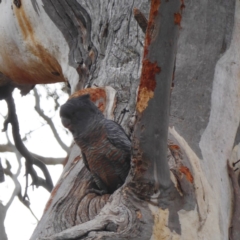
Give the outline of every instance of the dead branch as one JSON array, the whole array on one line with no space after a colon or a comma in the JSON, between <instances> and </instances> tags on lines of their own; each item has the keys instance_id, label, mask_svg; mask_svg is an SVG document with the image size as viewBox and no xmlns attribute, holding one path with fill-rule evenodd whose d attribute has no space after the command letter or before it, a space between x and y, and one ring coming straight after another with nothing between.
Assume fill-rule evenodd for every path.
<instances>
[{"instance_id":1,"label":"dead branch","mask_svg":"<svg viewBox=\"0 0 240 240\"><path fill-rule=\"evenodd\" d=\"M64 151L66 151L68 154L69 148L64 142L63 142L59 136L51 118L50 118L46 115L44 113L40 106L40 99L37 91L34 87L33 92L34 90L35 102L35 109L38 114L47 122L52 131L55 138Z\"/></svg>"},{"instance_id":2,"label":"dead branch","mask_svg":"<svg viewBox=\"0 0 240 240\"><path fill-rule=\"evenodd\" d=\"M63 165L66 158L59 158L45 157L32 153L31 153L34 157L42 162L47 165L56 165L60 164Z\"/></svg>"},{"instance_id":3,"label":"dead branch","mask_svg":"<svg viewBox=\"0 0 240 240\"><path fill-rule=\"evenodd\" d=\"M30 152L31 155L35 158L39 160L45 164L48 165L52 165L63 164L65 159L66 158L60 158L44 157L34 153ZM17 150L15 146L9 142L6 144L1 144L0 147L0 152L9 152L16 153Z\"/></svg>"},{"instance_id":4,"label":"dead branch","mask_svg":"<svg viewBox=\"0 0 240 240\"><path fill-rule=\"evenodd\" d=\"M14 153L16 149L14 146L14 145L8 143L6 144L1 144L0 147L0 152L10 152Z\"/></svg>"},{"instance_id":5,"label":"dead branch","mask_svg":"<svg viewBox=\"0 0 240 240\"><path fill-rule=\"evenodd\" d=\"M18 180L18 178L17 180L18 174L13 174L11 171L11 166L9 162L7 160L6 162L7 166L4 170L4 173L11 178L14 183L15 187L13 192L11 196L9 201L8 202L5 207L7 211L8 207L9 208L13 201L15 197L16 196L17 196L20 202L26 207L27 207L37 221L39 220L37 218L31 209L30 207L30 203L26 197L21 195L21 185ZM21 166L19 166L18 170L22 169L21 168ZM20 172L19 170L18 172Z\"/></svg>"},{"instance_id":6,"label":"dead branch","mask_svg":"<svg viewBox=\"0 0 240 240\"><path fill-rule=\"evenodd\" d=\"M38 187L38 186L42 186L43 187L49 191L51 191L53 187L53 183L52 182L51 177L44 163L33 157L29 152L23 143L19 133L19 128L18 119L16 113L15 105L14 100L12 96L12 91L13 91L12 87L10 92L9 90L9 94L5 96L5 100L7 104L8 108L8 116L4 123L4 127L3 131L6 131L7 129L8 124L11 123L12 127L12 133L15 145L18 150L26 160L26 173L31 175L32 179L32 184ZM39 167L42 171L45 177L45 180L38 176L36 172L33 167L33 165L35 165Z\"/></svg>"}]
</instances>

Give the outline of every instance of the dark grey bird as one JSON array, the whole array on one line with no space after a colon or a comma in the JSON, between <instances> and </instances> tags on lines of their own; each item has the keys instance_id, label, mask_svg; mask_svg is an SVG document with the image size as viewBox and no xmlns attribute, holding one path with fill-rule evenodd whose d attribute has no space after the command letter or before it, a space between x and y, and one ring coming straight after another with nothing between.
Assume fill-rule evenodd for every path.
<instances>
[{"instance_id":1,"label":"dark grey bird","mask_svg":"<svg viewBox=\"0 0 240 240\"><path fill-rule=\"evenodd\" d=\"M84 163L87 168L91 173L99 190L94 191L100 194L107 193L112 193L124 183L130 169L131 147L131 143L128 137L122 127L114 121L106 119L102 113L90 99L89 94L69 99L65 104L61 106L60 113L62 124L72 132L75 141L81 149Z\"/></svg>"}]
</instances>

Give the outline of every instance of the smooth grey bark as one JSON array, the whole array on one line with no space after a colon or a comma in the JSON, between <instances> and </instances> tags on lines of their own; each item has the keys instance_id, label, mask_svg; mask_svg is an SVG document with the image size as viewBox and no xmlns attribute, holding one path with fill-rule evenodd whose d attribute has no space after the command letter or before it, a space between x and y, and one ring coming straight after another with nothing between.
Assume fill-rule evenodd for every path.
<instances>
[{"instance_id":1,"label":"smooth grey bark","mask_svg":"<svg viewBox=\"0 0 240 240\"><path fill-rule=\"evenodd\" d=\"M172 20L175 13L179 12L180 8L180 1L173 1L170 3L162 2L158 15L154 18L149 20L149 25L147 29L143 61L141 80L138 92L137 107L137 122L134 130L133 145L136 145L136 156L133 151L133 157L142 162L142 165L152 165L151 167L147 167L146 172L141 172L140 176L136 176L138 182L156 182L160 191L167 189L171 186L170 175L167 159L167 145L169 118L170 98L170 88L172 83L172 79L175 60L179 26ZM138 154L142 153L140 159L138 159ZM143 93L147 89L148 93ZM149 101L144 100L149 97ZM147 103L147 106L141 106ZM153 92L153 96L149 96Z\"/></svg>"},{"instance_id":2,"label":"smooth grey bark","mask_svg":"<svg viewBox=\"0 0 240 240\"><path fill-rule=\"evenodd\" d=\"M176 129L187 141L200 158L202 156L199 146L200 138L208 123L211 106L211 98L213 79L216 63L229 47L231 41L234 22L235 0L218 1L218 0L198 2L198 1L184 0L185 7L183 17L181 24L181 33L179 37L174 84L171 101L170 125L173 125Z\"/></svg>"}]
</instances>

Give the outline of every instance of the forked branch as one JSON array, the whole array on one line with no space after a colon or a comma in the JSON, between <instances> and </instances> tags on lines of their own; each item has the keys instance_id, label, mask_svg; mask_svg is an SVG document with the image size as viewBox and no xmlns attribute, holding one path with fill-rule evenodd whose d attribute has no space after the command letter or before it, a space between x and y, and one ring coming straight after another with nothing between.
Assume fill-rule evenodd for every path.
<instances>
[{"instance_id":1,"label":"forked branch","mask_svg":"<svg viewBox=\"0 0 240 240\"><path fill-rule=\"evenodd\" d=\"M51 129L54 136L57 141L62 148L62 149L68 153L69 149L69 147L63 142L59 136L51 118L50 118L45 114L44 113L40 106L40 99L37 91L35 87L33 90L34 91L35 101L35 109L38 114L46 121Z\"/></svg>"},{"instance_id":2,"label":"forked branch","mask_svg":"<svg viewBox=\"0 0 240 240\"><path fill-rule=\"evenodd\" d=\"M19 126L14 100L12 96L13 87L9 85L8 89L6 86L7 93L2 97L1 95L1 99L5 99L6 102L8 107L8 116L4 123L4 126L3 131L6 131L9 123L11 123L12 127L12 133L15 145L17 149L26 160L26 174L30 174L32 178L32 184L38 187L38 186L42 186L43 187L49 191L51 191L53 187L53 185L50 174L49 173L46 166L40 161L32 156L27 149L23 143L19 132ZM39 177L33 167L33 165L35 165L39 167L42 171L45 177L45 179Z\"/></svg>"}]
</instances>

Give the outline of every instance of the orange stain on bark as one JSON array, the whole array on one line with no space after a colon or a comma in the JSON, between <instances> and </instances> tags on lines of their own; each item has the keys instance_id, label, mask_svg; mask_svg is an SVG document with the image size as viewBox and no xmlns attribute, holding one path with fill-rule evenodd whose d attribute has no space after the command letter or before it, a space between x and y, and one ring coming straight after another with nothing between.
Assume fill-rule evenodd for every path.
<instances>
[{"instance_id":1,"label":"orange stain on bark","mask_svg":"<svg viewBox=\"0 0 240 240\"><path fill-rule=\"evenodd\" d=\"M136 212L137 218L140 219L142 218L142 214L140 210L139 210L137 211Z\"/></svg>"},{"instance_id":2,"label":"orange stain on bark","mask_svg":"<svg viewBox=\"0 0 240 240\"><path fill-rule=\"evenodd\" d=\"M156 85L155 75L160 73L161 72L161 68L157 65L157 62L153 63L151 63L148 59L144 59L143 62L143 66L142 70L141 79L139 87L137 103L137 109L140 113L144 111L146 108L148 104L148 101L154 96L154 92Z\"/></svg>"},{"instance_id":3,"label":"orange stain on bark","mask_svg":"<svg viewBox=\"0 0 240 240\"><path fill-rule=\"evenodd\" d=\"M171 150L180 150L180 147L177 145L168 145Z\"/></svg>"},{"instance_id":4,"label":"orange stain on bark","mask_svg":"<svg viewBox=\"0 0 240 240\"><path fill-rule=\"evenodd\" d=\"M154 96L154 90L156 86L156 84L155 75L160 73L161 72L161 68L157 65L157 62L151 63L147 58L149 44L150 46L152 39L152 30L154 29L155 19L158 14L158 12L160 5L161 1L159 0L152 0L151 3L151 7L149 17L148 26L146 34L144 50L144 53L142 67L142 71L140 83L138 93L137 105L137 109L140 113L144 111L148 105L148 101Z\"/></svg>"},{"instance_id":5,"label":"orange stain on bark","mask_svg":"<svg viewBox=\"0 0 240 240\"><path fill-rule=\"evenodd\" d=\"M81 161L81 157L79 156L78 156L74 159L73 163L77 163L80 159Z\"/></svg>"},{"instance_id":6,"label":"orange stain on bark","mask_svg":"<svg viewBox=\"0 0 240 240\"><path fill-rule=\"evenodd\" d=\"M182 165L179 169L179 171L185 175L187 180L191 183L193 183L193 179L194 180L192 175L190 171L187 167L183 166Z\"/></svg>"},{"instance_id":7,"label":"orange stain on bark","mask_svg":"<svg viewBox=\"0 0 240 240\"><path fill-rule=\"evenodd\" d=\"M181 0L181 5L180 7L181 13L185 7L184 0Z\"/></svg>"},{"instance_id":8,"label":"orange stain on bark","mask_svg":"<svg viewBox=\"0 0 240 240\"><path fill-rule=\"evenodd\" d=\"M160 0L152 0L151 2L151 6L149 16L148 26L147 29L145 41L144 54L144 59L147 56L148 52L148 46L150 45L152 38L151 34L154 27L154 25L155 19L158 13L158 10L160 6L161 2Z\"/></svg>"},{"instance_id":9,"label":"orange stain on bark","mask_svg":"<svg viewBox=\"0 0 240 240\"><path fill-rule=\"evenodd\" d=\"M19 48L17 44L13 43L9 44L8 48L3 55L5 65L2 72L13 81L22 84L26 84L49 83L60 82L64 81L61 67L56 58L49 53L48 50L43 47L35 35L35 31L29 20L29 18L25 11L24 6L24 2L23 0L21 8L14 7L14 11L19 27L21 35L23 39L23 48L25 48L24 52L29 52L29 56L21 56L22 53ZM8 53L11 52L11 54Z\"/></svg>"},{"instance_id":10,"label":"orange stain on bark","mask_svg":"<svg viewBox=\"0 0 240 240\"><path fill-rule=\"evenodd\" d=\"M180 26L181 21L182 17L180 13L174 13L174 22L175 24Z\"/></svg>"},{"instance_id":11,"label":"orange stain on bark","mask_svg":"<svg viewBox=\"0 0 240 240\"><path fill-rule=\"evenodd\" d=\"M76 92L72 95L69 97L72 98L80 96L87 94L91 95L90 96L91 101L93 101L102 112L105 110L106 106L106 93L104 89L102 88L85 88L87 89L83 89Z\"/></svg>"}]
</instances>

